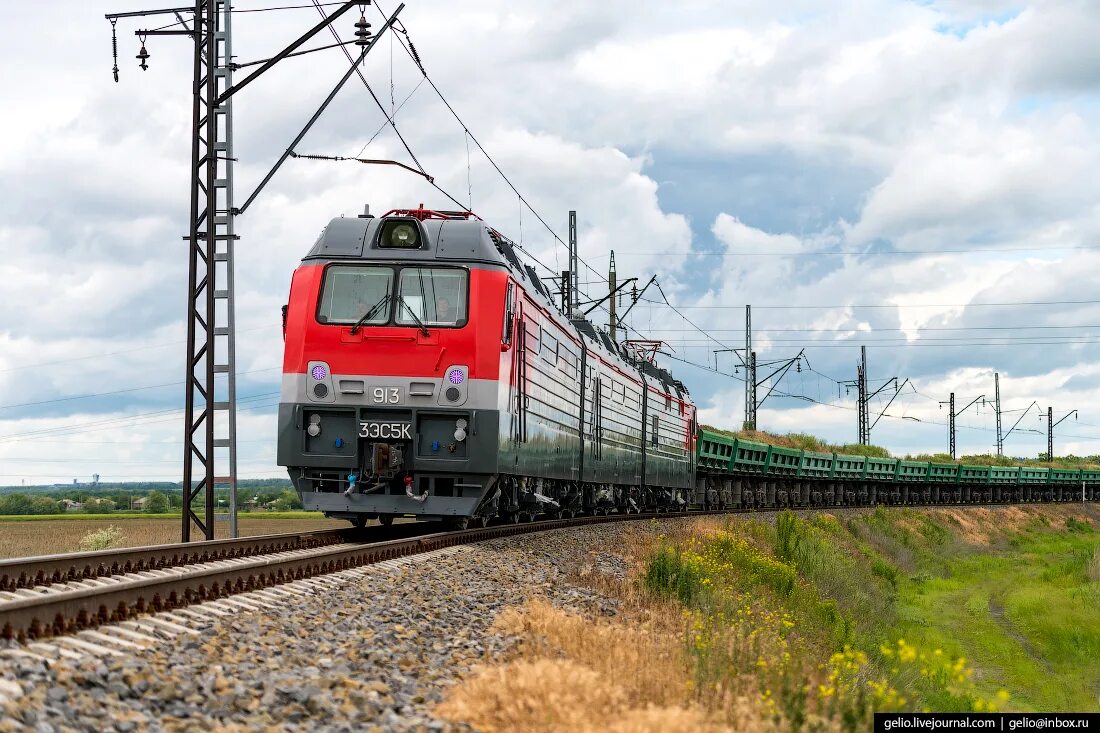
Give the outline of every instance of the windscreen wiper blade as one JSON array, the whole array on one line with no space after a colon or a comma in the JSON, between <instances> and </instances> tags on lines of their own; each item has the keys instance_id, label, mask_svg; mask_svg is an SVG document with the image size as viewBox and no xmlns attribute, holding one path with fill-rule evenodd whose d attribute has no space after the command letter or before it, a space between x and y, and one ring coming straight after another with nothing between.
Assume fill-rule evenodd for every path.
<instances>
[{"instance_id":1,"label":"windscreen wiper blade","mask_svg":"<svg viewBox=\"0 0 1100 733\"><path fill-rule=\"evenodd\" d=\"M425 336L429 336L430 334L426 326L420 318L416 314L401 295L398 295L398 303L405 308L416 323Z\"/></svg>"},{"instance_id":2,"label":"windscreen wiper blade","mask_svg":"<svg viewBox=\"0 0 1100 733\"><path fill-rule=\"evenodd\" d=\"M356 334L365 323L373 317L390 298L390 292L387 290L380 300L373 305L352 327L349 333L352 335Z\"/></svg>"}]
</instances>

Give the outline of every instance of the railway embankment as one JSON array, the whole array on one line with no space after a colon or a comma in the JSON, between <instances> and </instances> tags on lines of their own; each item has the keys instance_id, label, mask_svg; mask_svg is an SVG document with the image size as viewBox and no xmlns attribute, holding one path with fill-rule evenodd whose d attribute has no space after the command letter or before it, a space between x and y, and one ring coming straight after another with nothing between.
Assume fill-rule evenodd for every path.
<instances>
[{"instance_id":1,"label":"railway embankment","mask_svg":"<svg viewBox=\"0 0 1100 733\"><path fill-rule=\"evenodd\" d=\"M1097 506L1037 506L1018 507L863 510L749 515L730 518L705 517L628 533L628 572L618 577L592 571L584 578L621 603L615 618L585 619L537 599L498 617L498 630L518 636L513 657L482 669L453 689L441 710L491 731L515 729L533 716L548 723L539 730L867 730L871 712L897 710L968 711L1093 711L1100 707L1100 515Z\"/></svg>"},{"instance_id":2,"label":"railway embankment","mask_svg":"<svg viewBox=\"0 0 1100 733\"><path fill-rule=\"evenodd\" d=\"M0 730L256 730L408 731L467 730L468 724L439 718L433 711L449 687L479 663L503 657L514 638L492 630L493 621L507 608L520 608L533 597L587 618L616 615L619 601L571 580L588 557L588 546L617 545L624 530L616 523L515 537L409 556L355 569L341 576L321 576L260 592L281 594L283 601L260 609L225 612L233 598L176 612L175 619L186 614L195 633L175 633L148 648L84 653L69 646L59 658L46 661L18 654L0 657ZM14 650L26 648L13 642L0 642Z\"/></svg>"},{"instance_id":3,"label":"railway embankment","mask_svg":"<svg viewBox=\"0 0 1100 733\"><path fill-rule=\"evenodd\" d=\"M194 634L178 633L132 653L66 655L48 662L22 657L0 659L0 730L388 730L587 731L861 730L874 709L1095 710L1100 666L1100 513L1096 506L1034 506L855 510L678 518L586 526L500 539L385 562L336 576L321 576L264 609L204 614L202 605L190 609Z\"/></svg>"}]
</instances>

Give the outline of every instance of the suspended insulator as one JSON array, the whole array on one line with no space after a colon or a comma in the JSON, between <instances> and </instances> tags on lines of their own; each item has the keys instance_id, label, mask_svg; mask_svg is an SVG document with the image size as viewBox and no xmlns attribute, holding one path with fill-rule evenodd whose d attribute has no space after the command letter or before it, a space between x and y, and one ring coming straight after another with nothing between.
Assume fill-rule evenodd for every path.
<instances>
[{"instance_id":1,"label":"suspended insulator","mask_svg":"<svg viewBox=\"0 0 1100 733\"><path fill-rule=\"evenodd\" d=\"M408 41L409 49L414 61L423 74L426 76L426 70L425 70L416 48L406 32L406 37Z\"/></svg>"},{"instance_id":2,"label":"suspended insulator","mask_svg":"<svg viewBox=\"0 0 1100 733\"><path fill-rule=\"evenodd\" d=\"M143 41L140 50L136 57L140 62L139 66L143 71L148 69L147 60L150 56L150 55L146 49L144 42Z\"/></svg>"},{"instance_id":3,"label":"suspended insulator","mask_svg":"<svg viewBox=\"0 0 1100 733\"><path fill-rule=\"evenodd\" d=\"M356 38L355 44L362 47L368 45L372 34L370 30L371 24L365 19L365 15L361 14L360 20L355 23L356 30L354 34Z\"/></svg>"},{"instance_id":4,"label":"suspended insulator","mask_svg":"<svg viewBox=\"0 0 1100 733\"><path fill-rule=\"evenodd\" d=\"M111 20L112 32L112 47L113 69L112 67L113 78L116 83L119 81L118 54L116 27L116 20Z\"/></svg>"}]
</instances>

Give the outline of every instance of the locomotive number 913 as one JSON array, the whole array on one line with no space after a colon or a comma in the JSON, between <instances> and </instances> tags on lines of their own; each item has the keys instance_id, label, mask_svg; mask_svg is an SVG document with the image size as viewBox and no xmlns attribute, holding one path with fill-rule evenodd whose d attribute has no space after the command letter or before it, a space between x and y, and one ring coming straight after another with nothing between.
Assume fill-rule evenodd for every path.
<instances>
[{"instance_id":1,"label":"locomotive number 913","mask_svg":"<svg viewBox=\"0 0 1100 733\"><path fill-rule=\"evenodd\" d=\"M284 320L285 345L279 417L278 462L286 467L305 508L361 525L373 517L387 524L398 515L465 525L578 514L686 508L696 481L696 413L685 386L666 371L632 353L582 317L567 318L535 271L520 261L511 242L470 212L438 212L422 208L331 220L293 275Z\"/></svg>"}]
</instances>

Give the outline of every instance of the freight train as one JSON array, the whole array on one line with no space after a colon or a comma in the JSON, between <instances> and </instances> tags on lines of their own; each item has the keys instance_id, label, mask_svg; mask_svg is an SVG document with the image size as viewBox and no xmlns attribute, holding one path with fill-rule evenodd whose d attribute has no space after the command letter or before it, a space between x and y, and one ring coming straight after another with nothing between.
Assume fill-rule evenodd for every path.
<instances>
[{"instance_id":1,"label":"freight train","mask_svg":"<svg viewBox=\"0 0 1100 733\"><path fill-rule=\"evenodd\" d=\"M763 507L962 502L1097 500L1100 471L962 466L800 451L741 440L697 425L696 408L685 385L665 370L629 351L584 318L567 318L533 268L519 260L515 244L470 212L430 211L422 207L331 220L294 273L283 317L285 347L278 424L278 463L286 467L305 508L361 526L374 517L386 525L399 515L461 527L591 513Z\"/></svg>"},{"instance_id":2,"label":"freight train","mask_svg":"<svg viewBox=\"0 0 1100 733\"><path fill-rule=\"evenodd\" d=\"M740 508L932 504L1100 501L1100 470L940 463L802 450L744 440L720 431L703 428L698 437L698 490L694 501L707 507Z\"/></svg>"}]
</instances>

